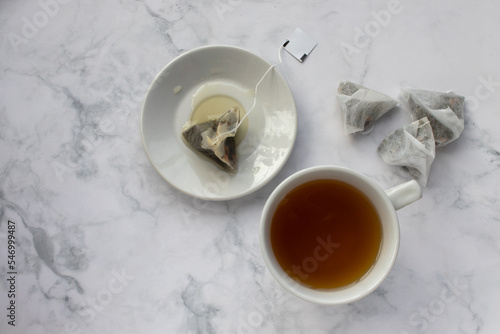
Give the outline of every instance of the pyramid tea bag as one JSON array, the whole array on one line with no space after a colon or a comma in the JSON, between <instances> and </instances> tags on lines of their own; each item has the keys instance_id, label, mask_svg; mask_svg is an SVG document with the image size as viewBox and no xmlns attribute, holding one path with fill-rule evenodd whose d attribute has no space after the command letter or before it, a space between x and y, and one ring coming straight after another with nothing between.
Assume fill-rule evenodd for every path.
<instances>
[{"instance_id":1,"label":"pyramid tea bag","mask_svg":"<svg viewBox=\"0 0 500 334\"><path fill-rule=\"evenodd\" d=\"M188 122L184 127L182 134L185 141L191 149L202 154L224 169L229 172L237 172L237 159L235 137L239 121L239 108L235 107L229 110L219 118L192 125Z\"/></svg>"},{"instance_id":2,"label":"pyramid tea bag","mask_svg":"<svg viewBox=\"0 0 500 334\"><path fill-rule=\"evenodd\" d=\"M357 132L361 132L368 128L379 118L398 104L396 100L386 95L352 82L346 81L340 83L338 87L337 98L342 112L344 123L344 129L346 135Z\"/></svg>"},{"instance_id":3,"label":"pyramid tea bag","mask_svg":"<svg viewBox=\"0 0 500 334\"><path fill-rule=\"evenodd\" d=\"M402 91L401 97L408 107L414 121L423 117L427 117L431 124L436 144L437 147L446 145L459 137L464 128L464 97L451 92L445 93L421 90L410 89Z\"/></svg>"},{"instance_id":4,"label":"pyramid tea bag","mask_svg":"<svg viewBox=\"0 0 500 334\"><path fill-rule=\"evenodd\" d=\"M422 186L426 185L431 165L435 157L435 141L432 128L429 120L425 117L401 128L386 137L378 147L378 151L383 160L390 165L400 166L416 179Z\"/></svg>"}]
</instances>

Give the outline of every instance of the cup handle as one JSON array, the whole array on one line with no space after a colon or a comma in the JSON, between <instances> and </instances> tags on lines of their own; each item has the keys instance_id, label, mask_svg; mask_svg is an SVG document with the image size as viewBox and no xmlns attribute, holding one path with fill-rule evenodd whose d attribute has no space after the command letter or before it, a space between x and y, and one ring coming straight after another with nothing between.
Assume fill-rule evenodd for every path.
<instances>
[{"instance_id":1,"label":"cup handle","mask_svg":"<svg viewBox=\"0 0 500 334\"><path fill-rule=\"evenodd\" d=\"M395 210L399 210L407 205L412 203L422 197L422 190L419 184L415 180L411 180L387 190L386 189L386 193L389 198L394 206Z\"/></svg>"}]
</instances>

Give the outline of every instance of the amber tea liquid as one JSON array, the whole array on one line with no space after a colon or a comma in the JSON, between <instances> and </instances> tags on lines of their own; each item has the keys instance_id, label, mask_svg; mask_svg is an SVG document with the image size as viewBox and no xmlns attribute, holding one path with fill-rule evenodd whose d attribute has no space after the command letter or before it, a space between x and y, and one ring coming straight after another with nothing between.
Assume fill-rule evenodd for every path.
<instances>
[{"instance_id":1,"label":"amber tea liquid","mask_svg":"<svg viewBox=\"0 0 500 334\"><path fill-rule=\"evenodd\" d=\"M320 289L330 289L346 286L359 280L371 269L378 255L382 239L382 231L380 219L374 206L365 194L353 186L341 181L324 179L311 181L297 187L287 194L278 205L272 219L270 235L272 248L277 260L285 272L295 279L310 287Z\"/></svg>"}]
</instances>

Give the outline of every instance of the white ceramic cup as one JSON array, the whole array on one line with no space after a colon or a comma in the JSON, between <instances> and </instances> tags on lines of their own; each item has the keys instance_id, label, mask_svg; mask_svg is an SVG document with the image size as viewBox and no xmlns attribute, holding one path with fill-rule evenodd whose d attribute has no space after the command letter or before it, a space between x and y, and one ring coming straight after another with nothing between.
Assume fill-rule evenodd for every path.
<instances>
[{"instance_id":1,"label":"white ceramic cup","mask_svg":"<svg viewBox=\"0 0 500 334\"><path fill-rule=\"evenodd\" d=\"M264 260L270 272L283 287L300 298L320 304L341 304L353 302L373 292L382 282L391 270L397 256L399 245L399 222L395 211L417 200L422 196L421 189L416 181L410 181L385 191L369 178L348 168L333 166L320 166L302 170L292 175L282 182L272 193L265 204L261 219L260 233L259 237L261 250ZM270 238L271 223L275 210L280 202L291 190L304 183L319 179L331 179L343 181L362 191L371 201L377 210L382 226L382 239L379 254L369 272L358 281L345 287L333 289L314 289L306 286L291 278L281 267L274 255Z\"/></svg>"}]
</instances>

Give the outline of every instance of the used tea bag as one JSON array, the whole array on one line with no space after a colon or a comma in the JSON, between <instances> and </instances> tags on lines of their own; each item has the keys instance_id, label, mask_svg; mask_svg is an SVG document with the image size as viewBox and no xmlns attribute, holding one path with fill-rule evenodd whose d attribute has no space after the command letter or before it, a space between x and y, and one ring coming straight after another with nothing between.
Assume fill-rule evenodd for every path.
<instances>
[{"instance_id":1,"label":"used tea bag","mask_svg":"<svg viewBox=\"0 0 500 334\"><path fill-rule=\"evenodd\" d=\"M188 123L182 133L182 135L189 147L207 157L221 167L230 172L236 172L237 168L237 161L235 137L239 120L239 108L235 107L229 110L218 119L211 120L197 124L192 125Z\"/></svg>"},{"instance_id":2,"label":"used tea bag","mask_svg":"<svg viewBox=\"0 0 500 334\"><path fill-rule=\"evenodd\" d=\"M382 158L387 164L392 165L400 166L407 171L423 186L426 185L431 165L435 157L435 141L432 128L429 120L425 117L401 128L386 137L378 147L378 151Z\"/></svg>"},{"instance_id":3,"label":"used tea bag","mask_svg":"<svg viewBox=\"0 0 500 334\"><path fill-rule=\"evenodd\" d=\"M446 145L459 137L464 128L464 97L451 92L449 93L443 93L430 91L409 89L402 92L401 96L403 100L408 106L413 120L419 119L426 116L430 122L432 127L436 145L437 147Z\"/></svg>"},{"instance_id":4,"label":"used tea bag","mask_svg":"<svg viewBox=\"0 0 500 334\"><path fill-rule=\"evenodd\" d=\"M374 121L379 118L398 104L396 100L386 95L352 82L346 81L339 84L337 95L337 99L341 108L344 122L344 129L346 135L357 132L363 131L372 125Z\"/></svg>"}]
</instances>

